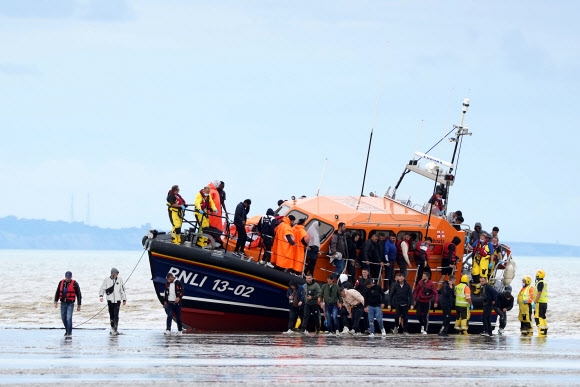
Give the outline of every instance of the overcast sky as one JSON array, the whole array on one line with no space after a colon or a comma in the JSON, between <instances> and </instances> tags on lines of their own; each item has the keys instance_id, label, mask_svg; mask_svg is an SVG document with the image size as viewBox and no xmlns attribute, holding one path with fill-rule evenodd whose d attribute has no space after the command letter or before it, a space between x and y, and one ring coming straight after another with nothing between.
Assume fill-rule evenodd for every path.
<instances>
[{"instance_id":1,"label":"overcast sky","mask_svg":"<svg viewBox=\"0 0 580 387\"><path fill-rule=\"evenodd\" d=\"M374 132L365 190L381 195L396 182L414 151L426 151L458 123L464 97L472 100L465 122L474 135L465 137L449 206L461 210L470 226L479 220L488 231L497 224L503 240L579 244L577 223L580 213L578 127L580 66L578 2L506 1L236 1L0 0L0 215L49 220L84 221L102 227L134 227L149 223L158 230L170 228L164 199L172 184L179 184L186 201L192 202L197 191L212 180L225 180L229 210L246 197L253 200L251 214L263 213L280 199L317 193L325 160L329 159L320 191L322 195L359 195L369 137L374 121ZM429 198L433 187L427 179L408 176L398 191L400 196L421 204ZM450 161L453 144L446 140L430 154Z\"/></svg>"}]
</instances>

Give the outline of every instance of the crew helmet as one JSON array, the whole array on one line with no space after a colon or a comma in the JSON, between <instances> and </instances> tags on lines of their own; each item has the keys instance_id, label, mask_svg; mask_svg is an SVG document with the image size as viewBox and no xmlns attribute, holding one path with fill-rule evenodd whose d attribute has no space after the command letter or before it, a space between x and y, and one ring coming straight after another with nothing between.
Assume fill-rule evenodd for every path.
<instances>
[{"instance_id":1,"label":"crew helmet","mask_svg":"<svg viewBox=\"0 0 580 387\"><path fill-rule=\"evenodd\" d=\"M466 285L469 281L469 277L465 274L464 273L461 277L460 282L462 283L466 283Z\"/></svg>"},{"instance_id":2,"label":"crew helmet","mask_svg":"<svg viewBox=\"0 0 580 387\"><path fill-rule=\"evenodd\" d=\"M538 270L536 274L536 278L540 279L544 279L545 277L545 273L542 269Z\"/></svg>"},{"instance_id":3,"label":"crew helmet","mask_svg":"<svg viewBox=\"0 0 580 387\"><path fill-rule=\"evenodd\" d=\"M524 276L523 279L523 283L524 281L525 285L530 285L532 281L531 277L529 276Z\"/></svg>"}]
</instances>

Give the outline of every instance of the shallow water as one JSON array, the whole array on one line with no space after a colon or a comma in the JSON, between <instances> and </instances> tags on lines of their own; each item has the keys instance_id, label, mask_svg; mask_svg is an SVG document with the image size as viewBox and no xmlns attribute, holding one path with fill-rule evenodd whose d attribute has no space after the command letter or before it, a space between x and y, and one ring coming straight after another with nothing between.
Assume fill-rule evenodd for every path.
<instances>
[{"instance_id":1,"label":"shallow water","mask_svg":"<svg viewBox=\"0 0 580 387\"><path fill-rule=\"evenodd\" d=\"M175 384L218 382L233 384L302 383L306 384L346 382L414 385L450 382L463 384L488 383L489 379L500 380L502 385L553 385L574 384L580 380L580 355L578 339L552 338L523 338L516 336L486 338L479 336L439 338L433 335L389 336L385 338L318 336L263 334L226 335L222 334L197 334L165 337L160 330L126 330L119 337L110 337L105 329L75 329L72 339L65 339L59 330L15 329L0 329L0 384L57 383L99 385L105 382L147 384L171 381Z\"/></svg>"},{"instance_id":2,"label":"shallow water","mask_svg":"<svg viewBox=\"0 0 580 387\"><path fill-rule=\"evenodd\" d=\"M548 338L520 338L516 309L510 312L505 336L489 338L477 336L440 338L434 335L388 336L384 338L286 335L278 334L197 334L167 337L163 335L165 314L155 295L151 282L147 255L137 264L143 252L49 251L18 251L0 250L0 260L6 277L17 286L5 286L0 316L0 384L66 384L101 385L105 383L150 384L171 381L173 385L213 382L235 384L302 383L306 384L348 382L414 385L450 382L464 384L500 383L504 385L572 385L580 383L580 313L570 308L578 298L573 268L580 260L572 258L517 258L517 273L513 283L514 291L518 288L523 274L533 275L538 268L546 270L550 296L548 318L550 328ZM127 283L128 305L121 310L120 328L124 335L112 339L108 334L108 313L98 299L99 286L114 265L125 280L136 266ZM52 303L57 284L67 270L71 270L83 293L83 309L74 313L73 339L64 339L59 312Z\"/></svg>"}]
</instances>

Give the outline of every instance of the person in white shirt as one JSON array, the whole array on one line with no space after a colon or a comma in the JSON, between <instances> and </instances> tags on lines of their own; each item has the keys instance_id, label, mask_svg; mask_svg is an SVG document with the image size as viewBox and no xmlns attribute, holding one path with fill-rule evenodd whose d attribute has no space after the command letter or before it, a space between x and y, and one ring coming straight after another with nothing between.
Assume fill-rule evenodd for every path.
<instances>
[{"instance_id":1,"label":"person in white shirt","mask_svg":"<svg viewBox=\"0 0 580 387\"><path fill-rule=\"evenodd\" d=\"M182 332L181 307L181 303L183 295L183 285L178 279L177 281L172 273L168 273L166 276L167 281L164 296L164 307L167 315L165 335L171 335L171 327L174 314L175 316L178 330L177 334L180 335Z\"/></svg>"},{"instance_id":2,"label":"person in white shirt","mask_svg":"<svg viewBox=\"0 0 580 387\"><path fill-rule=\"evenodd\" d=\"M122 301L124 307L126 304L126 296L123 279L118 276L119 272L114 266L111 270L111 276L104 279L99 292L100 302L103 302L105 295L107 300L110 319L110 335L119 335L118 328L120 306Z\"/></svg>"}]
</instances>

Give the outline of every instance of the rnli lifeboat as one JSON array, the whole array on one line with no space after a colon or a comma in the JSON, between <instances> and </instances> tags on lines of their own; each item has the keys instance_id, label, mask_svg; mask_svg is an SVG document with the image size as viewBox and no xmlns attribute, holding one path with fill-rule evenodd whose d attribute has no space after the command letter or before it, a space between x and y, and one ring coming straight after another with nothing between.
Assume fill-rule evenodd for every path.
<instances>
[{"instance_id":1,"label":"rnli lifeboat","mask_svg":"<svg viewBox=\"0 0 580 387\"><path fill-rule=\"evenodd\" d=\"M288 323L288 301L286 294L290 280L300 285L304 283L304 267L308 262L301 253L291 259L298 259L301 270L285 270L260 264L265 251L257 226L261 216L249 218L246 224L247 241L244 257L232 253L238 239L235 227L226 225L224 234L201 230L195 222L184 221L192 226L184 232L181 245L172 243L169 234L152 230L142 239L143 246L148 252L155 292L162 304L167 272L183 283L182 318L184 325L191 331L285 331ZM461 241L456 250L459 259L450 267L458 282L463 273L471 277L473 253L466 253L471 231L465 224L452 224L444 214L446 210L434 209L433 204L414 204L406 200L397 199L396 193L405 175L413 172L430 179L443 193L445 207L450 187L455 183L454 164L417 152L414 158L405 167L401 178L393 191L380 197L374 194L367 196L322 196L294 198L283 203L274 213L279 217L293 217L302 220L306 230L317 223L320 237L320 250L313 274L314 280L324 283L328 275L336 271L335 256L329 255L331 236L337 231L339 223L345 223L347 236L356 232L360 236L354 257L339 257L350 262L356 269L355 273L343 271L353 285L361 274L360 262L357 258L364 242L375 234L395 235L398 241L409 232L419 244L428 236L432 238L428 262L432 281L440 288L445 277L442 273L442 259L445 245L458 236ZM490 271L490 283L499 291L509 284L515 275L515 264L509 246L502 245ZM474 308L469 319L469 333L482 332L482 302L474 283L470 283ZM428 332L434 333L440 330L443 318L442 310L435 308L429 312ZM454 125L456 149L464 135L470 134L462 122L470 102L465 99L460 125ZM412 245L406 281L412 286L416 283L417 267L413 259L415 249ZM395 312L383 309L383 320L387 329L394 327ZM420 330L415 311L409 312L409 328L411 332ZM388 279L381 268L376 281L388 291ZM456 316L453 311L451 323L452 328ZM498 317L493 312L492 326ZM395 273L400 268L395 265Z\"/></svg>"}]
</instances>

